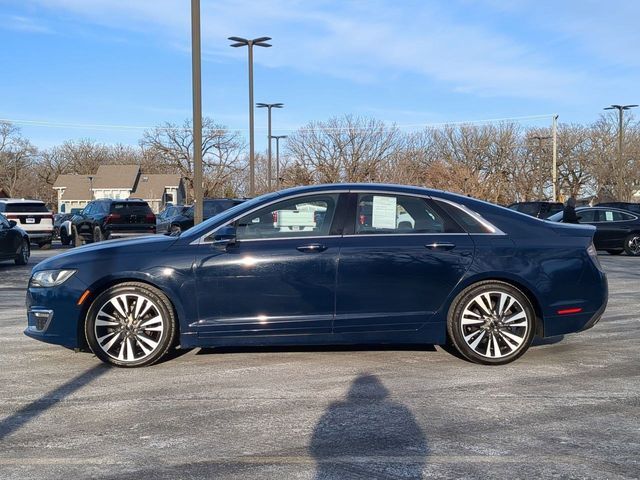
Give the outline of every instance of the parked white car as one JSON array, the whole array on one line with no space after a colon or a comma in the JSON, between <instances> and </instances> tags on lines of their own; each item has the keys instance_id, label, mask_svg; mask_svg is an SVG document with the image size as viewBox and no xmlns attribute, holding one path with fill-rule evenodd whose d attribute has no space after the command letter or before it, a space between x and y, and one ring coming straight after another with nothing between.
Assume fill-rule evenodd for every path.
<instances>
[{"instance_id":1,"label":"parked white car","mask_svg":"<svg viewBox=\"0 0 640 480\"><path fill-rule=\"evenodd\" d=\"M40 248L47 249L51 247L54 229L52 212L48 210L43 202L38 200L18 199L9 199L0 199L0 212L9 220L14 220L21 229L27 232L32 243L36 243Z\"/></svg>"}]
</instances>

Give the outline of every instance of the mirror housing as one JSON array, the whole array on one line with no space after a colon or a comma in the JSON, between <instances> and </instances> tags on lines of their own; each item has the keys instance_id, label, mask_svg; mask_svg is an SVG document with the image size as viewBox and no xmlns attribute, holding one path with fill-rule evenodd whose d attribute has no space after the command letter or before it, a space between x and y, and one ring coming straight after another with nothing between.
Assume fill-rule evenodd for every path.
<instances>
[{"instance_id":1,"label":"mirror housing","mask_svg":"<svg viewBox=\"0 0 640 480\"><path fill-rule=\"evenodd\" d=\"M10 229L11 228L12 228L16 227L17 223L15 220L9 220Z\"/></svg>"},{"instance_id":2,"label":"mirror housing","mask_svg":"<svg viewBox=\"0 0 640 480\"><path fill-rule=\"evenodd\" d=\"M235 244L236 240L236 227L228 225L221 228L214 234L213 239L213 246L225 248L229 245Z\"/></svg>"}]
</instances>

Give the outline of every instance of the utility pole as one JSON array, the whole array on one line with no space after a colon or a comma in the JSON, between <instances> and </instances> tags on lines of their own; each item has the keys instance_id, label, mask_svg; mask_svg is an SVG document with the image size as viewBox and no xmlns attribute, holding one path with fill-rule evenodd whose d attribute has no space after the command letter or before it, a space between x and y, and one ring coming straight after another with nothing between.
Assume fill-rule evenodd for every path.
<instances>
[{"instance_id":1,"label":"utility pole","mask_svg":"<svg viewBox=\"0 0 640 480\"><path fill-rule=\"evenodd\" d=\"M250 40L240 37L229 37L228 39L234 42L230 47L236 47L248 46L249 95L249 126L250 148L249 158L250 164L250 190L249 194L251 197L255 196L255 166L254 143L254 113L253 90L253 46L268 47L273 45L264 42L272 39L269 37L262 37Z\"/></svg>"},{"instance_id":2,"label":"utility pole","mask_svg":"<svg viewBox=\"0 0 640 480\"><path fill-rule=\"evenodd\" d=\"M623 132L624 128L623 121L623 111L639 106L636 104L631 104L629 105L612 105L609 107L604 108L604 110L612 110L617 109L619 114L618 145L618 171L617 194L618 200L624 200L621 196L621 189L624 182L624 171L623 164L624 166L623 155Z\"/></svg>"},{"instance_id":3,"label":"utility pole","mask_svg":"<svg viewBox=\"0 0 640 480\"><path fill-rule=\"evenodd\" d=\"M272 151L271 147L272 131L272 124L271 120L272 118L271 114L272 108L283 108L284 104L280 103L266 104L268 103L258 103L255 105L259 108L268 108L268 164L267 168L268 172L268 176L267 183L269 192L272 191Z\"/></svg>"},{"instance_id":4,"label":"utility pole","mask_svg":"<svg viewBox=\"0 0 640 480\"><path fill-rule=\"evenodd\" d=\"M546 135L547 136L537 135L533 135L529 137L538 141L538 156L541 161L542 157L542 141L547 140L552 138L552 136ZM540 186L540 194L542 198L544 187L544 181L543 179L547 174L543 174L542 178L539 178L539 180L542 180ZM554 197L553 201L555 201L555 192L552 192L552 196ZM553 182L553 173L552 175L552 184Z\"/></svg>"},{"instance_id":5,"label":"utility pole","mask_svg":"<svg viewBox=\"0 0 640 480\"><path fill-rule=\"evenodd\" d=\"M552 136L553 140L552 155L552 201L555 202L557 201L557 151L557 122L559 115L555 114L552 121Z\"/></svg>"},{"instance_id":6,"label":"utility pole","mask_svg":"<svg viewBox=\"0 0 640 480\"><path fill-rule=\"evenodd\" d=\"M276 189L279 190L280 188L280 177L279 168L280 164L279 159L279 143L280 139L284 139L288 137L285 135L281 135L279 136L272 136L271 138L275 139L276 141Z\"/></svg>"},{"instance_id":7,"label":"utility pole","mask_svg":"<svg viewBox=\"0 0 640 480\"><path fill-rule=\"evenodd\" d=\"M201 89L201 50L200 27L200 0L191 0L192 60L192 84L193 106L193 147L194 169L193 175L194 189L194 224L200 224L203 220L203 193L202 189L203 181L202 152L202 112Z\"/></svg>"}]
</instances>

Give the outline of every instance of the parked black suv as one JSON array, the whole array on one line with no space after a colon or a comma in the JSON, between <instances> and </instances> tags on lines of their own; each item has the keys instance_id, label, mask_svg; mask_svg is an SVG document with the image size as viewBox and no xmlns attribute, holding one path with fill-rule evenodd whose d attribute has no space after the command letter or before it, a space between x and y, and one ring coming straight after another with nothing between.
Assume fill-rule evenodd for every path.
<instances>
[{"instance_id":1,"label":"parked black suv","mask_svg":"<svg viewBox=\"0 0 640 480\"><path fill-rule=\"evenodd\" d=\"M563 210L564 207L562 203L558 202L534 201L529 202L519 202L509 205L508 208L538 218L545 219L554 214Z\"/></svg>"},{"instance_id":2,"label":"parked black suv","mask_svg":"<svg viewBox=\"0 0 640 480\"><path fill-rule=\"evenodd\" d=\"M135 236L156 233L156 218L146 201L135 199L118 200L112 199L101 199L92 201L85 207L81 213L72 217L72 235L75 246L79 246L84 242L96 242L115 237Z\"/></svg>"},{"instance_id":3,"label":"parked black suv","mask_svg":"<svg viewBox=\"0 0 640 480\"><path fill-rule=\"evenodd\" d=\"M630 211L637 214L640 214L640 203L622 202L605 202L599 203L594 206L603 207L611 207L625 210Z\"/></svg>"},{"instance_id":4,"label":"parked black suv","mask_svg":"<svg viewBox=\"0 0 640 480\"><path fill-rule=\"evenodd\" d=\"M206 220L228 209L244 202L246 200L240 199L217 199L210 198L204 199L203 208L203 219ZM173 218L169 227L169 231L166 233L174 234L178 234L190 228L194 225L194 208L192 205L180 215Z\"/></svg>"}]
</instances>

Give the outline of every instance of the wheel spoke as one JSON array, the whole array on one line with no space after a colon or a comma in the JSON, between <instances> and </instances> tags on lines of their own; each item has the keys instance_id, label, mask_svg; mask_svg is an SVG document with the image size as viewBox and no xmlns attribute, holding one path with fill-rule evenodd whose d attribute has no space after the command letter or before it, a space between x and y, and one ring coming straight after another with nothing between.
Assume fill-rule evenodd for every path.
<instances>
[{"instance_id":1,"label":"wheel spoke","mask_svg":"<svg viewBox=\"0 0 640 480\"><path fill-rule=\"evenodd\" d=\"M127 361L131 361L135 360L135 355L130 337L129 336L126 340L127 348Z\"/></svg>"},{"instance_id":2,"label":"wheel spoke","mask_svg":"<svg viewBox=\"0 0 640 480\"><path fill-rule=\"evenodd\" d=\"M152 318L148 320L147 320L140 325L140 328L143 328L146 330L150 330L150 328L145 328L146 327L152 325L158 324L162 325L162 317L158 315L158 316Z\"/></svg>"},{"instance_id":3,"label":"wheel spoke","mask_svg":"<svg viewBox=\"0 0 640 480\"><path fill-rule=\"evenodd\" d=\"M475 303L488 315L492 315L491 304L491 300L489 295L487 294L483 294L478 296L475 298ZM485 303L485 300L488 300L488 303Z\"/></svg>"},{"instance_id":4,"label":"wheel spoke","mask_svg":"<svg viewBox=\"0 0 640 480\"><path fill-rule=\"evenodd\" d=\"M510 340L516 343L515 347L519 347L522 343L524 341L524 337L520 337L512 333L505 330L500 330L500 334Z\"/></svg>"},{"instance_id":5,"label":"wheel spoke","mask_svg":"<svg viewBox=\"0 0 640 480\"><path fill-rule=\"evenodd\" d=\"M494 348L494 357L498 358L502 357L502 355L498 342L497 337L498 336L492 333L492 337Z\"/></svg>"},{"instance_id":6,"label":"wheel spoke","mask_svg":"<svg viewBox=\"0 0 640 480\"><path fill-rule=\"evenodd\" d=\"M484 337L485 335L485 330L478 330L480 333L480 335L476 337L476 339L471 343L469 345L472 349L476 350L476 348ZM471 336L467 337L465 337L465 340L469 341L468 340Z\"/></svg>"},{"instance_id":7,"label":"wheel spoke","mask_svg":"<svg viewBox=\"0 0 640 480\"><path fill-rule=\"evenodd\" d=\"M127 302L126 304L126 299L127 298L123 295L110 299L111 304L115 307L119 314L126 318L128 314L127 314L126 310ZM120 303L120 298L125 297L124 302L124 308Z\"/></svg>"},{"instance_id":8,"label":"wheel spoke","mask_svg":"<svg viewBox=\"0 0 640 480\"><path fill-rule=\"evenodd\" d=\"M121 324L120 323L116 321L112 321L97 319L96 322L96 326L106 326L104 327L113 326L118 326Z\"/></svg>"},{"instance_id":9,"label":"wheel spoke","mask_svg":"<svg viewBox=\"0 0 640 480\"><path fill-rule=\"evenodd\" d=\"M506 319L505 319L503 323L509 325L511 321L512 322L519 319L526 318L526 313L524 310L517 313Z\"/></svg>"}]
</instances>

